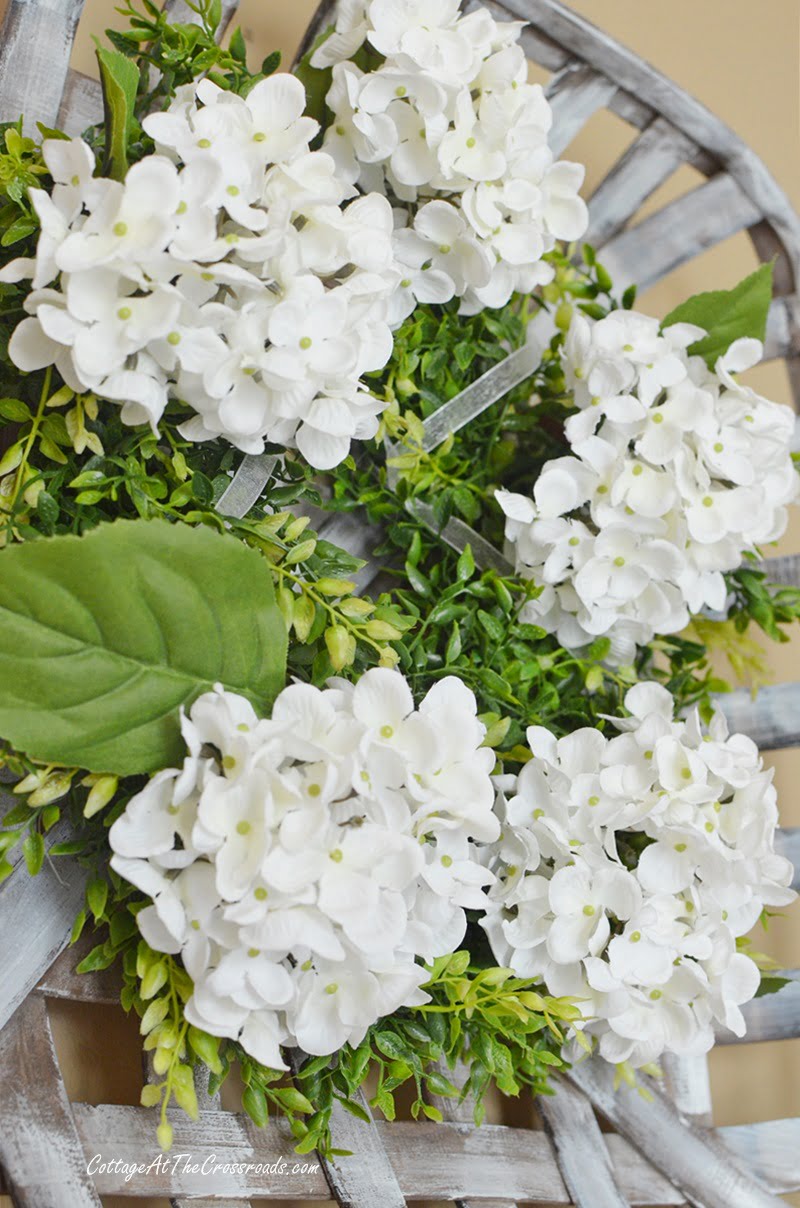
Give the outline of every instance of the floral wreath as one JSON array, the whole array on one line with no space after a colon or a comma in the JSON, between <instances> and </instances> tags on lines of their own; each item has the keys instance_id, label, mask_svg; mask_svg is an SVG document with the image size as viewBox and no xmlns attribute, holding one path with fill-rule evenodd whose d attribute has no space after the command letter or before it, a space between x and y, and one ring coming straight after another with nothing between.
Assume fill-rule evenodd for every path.
<instances>
[{"instance_id":1,"label":"floral wreath","mask_svg":"<svg viewBox=\"0 0 800 1208\"><path fill-rule=\"evenodd\" d=\"M634 310L635 288L619 297L590 245L574 251L587 226L580 165L553 161L548 100L528 79L518 23L499 23L483 8L462 16L457 0L341 0L337 19L293 74L277 73L277 54L250 72L240 30L224 51L214 41L220 6L200 0L196 23L176 25L146 0L99 55L106 119L79 139L40 127L39 142L6 123L0 165L0 415L7 425L0 468L0 758L18 798L0 830L0 876L9 876L18 844L32 876L47 857L74 855L91 870L72 942L90 925L98 934L81 972L121 965L123 1008L137 1012L156 1076L141 1100L161 1107L160 1145L171 1146L170 1103L197 1114L192 1066L208 1065L212 1093L238 1063L252 1120L287 1114L300 1151L329 1150L333 1100L362 1115L355 1092L375 1072L374 1106L393 1119L397 1088L414 1087L413 1115L441 1119L428 1095L472 1094L479 1123L485 1089L547 1091L549 1074L595 1049L629 1081L667 1054L705 1053L718 1026L743 1033L742 1003L782 985L746 935L792 899L790 862L775 853L776 791L752 740L729 731L712 698L728 686L709 669L709 650L724 650L738 676L761 672L751 624L778 641L800 612L800 592L770 586L756 560L782 533L799 484L790 452L792 415L737 380L761 358L772 271L766 265L735 289L693 297L661 322ZM449 403L494 366L522 365L503 398L456 423ZM316 532L333 513L350 513L375 550L369 564ZM248 465L261 475L246 515L232 516L223 499ZM468 1070L462 1093L443 1072L460 1060ZM73 837L53 844L47 835L63 816Z\"/></svg>"}]
</instances>

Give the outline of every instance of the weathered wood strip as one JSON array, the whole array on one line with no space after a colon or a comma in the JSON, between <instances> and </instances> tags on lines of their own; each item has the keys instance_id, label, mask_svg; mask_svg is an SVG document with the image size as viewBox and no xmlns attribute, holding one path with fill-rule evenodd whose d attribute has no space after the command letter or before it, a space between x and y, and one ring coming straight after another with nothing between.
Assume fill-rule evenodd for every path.
<instances>
[{"instance_id":1,"label":"weathered wood strip","mask_svg":"<svg viewBox=\"0 0 800 1208\"><path fill-rule=\"evenodd\" d=\"M774 298L769 309L764 345L764 360L784 358L797 358L800 354L800 295L794 294Z\"/></svg>"},{"instance_id":2,"label":"weathered wood strip","mask_svg":"<svg viewBox=\"0 0 800 1208\"><path fill-rule=\"evenodd\" d=\"M616 92L616 84L605 75L577 60L563 68L549 83L545 91L551 106L553 123L547 139L555 157L559 157L595 113L607 105Z\"/></svg>"},{"instance_id":3,"label":"weathered wood strip","mask_svg":"<svg viewBox=\"0 0 800 1208\"><path fill-rule=\"evenodd\" d=\"M43 867L37 877L30 877L24 864L18 866L0 888L0 969L4 970L0 983L0 1029L36 985L68 942L74 920L82 905L87 872L70 857L46 858ZM58 823L47 838L48 846L67 837L66 823Z\"/></svg>"},{"instance_id":4,"label":"weathered wood strip","mask_svg":"<svg viewBox=\"0 0 800 1208\"><path fill-rule=\"evenodd\" d=\"M628 1208L629 1202L620 1189L607 1146L590 1103L578 1089L556 1074L553 1079L554 1095L538 1097L537 1104L546 1132L550 1138L561 1174L575 1208Z\"/></svg>"},{"instance_id":5,"label":"weathered wood strip","mask_svg":"<svg viewBox=\"0 0 800 1208\"><path fill-rule=\"evenodd\" d=\"M716 697L715 702L727 718L731 731L745 733L763 750L778 749L800 745L800 683L787 683L763 686L754 699L748 690L739 690Z\"/></svg>"},{"instance_id":6,"label":"weathered wood strip","mask_svg":"<svg viewBox=\"0 0 800 1208\"><path fill-rule=\"evenodd\" d=\"M164 7L173 23L198 23L198 14L183 0L166 0ZM217 32L216 39L219 43L223 38L238 6L239 0L221 0L221 17Z\"/></svg>"},{"instance_id":7,"label":"weathered wood strip","mask_svg":"<svg viewBox=\"0 0 800 1208\"><path fill-rule=\"evenodd\" d=\"M347 1156L329 1158L317 1153L330 1193L341 1208L370 1208L377 1203L383 1208L405 1208L405 1200L383 1141L364 1095L359 1090L354 1098L368 1119L360 1120L344 1109L339 1099L334 1100L330 1118L330 1133L333 1148L353 1155L352 1159ZM287 1059L293 1071L298 1072L305 1055L298 1049L289 1050Z\"/></svg>"},{"instance_id":8,"label":"weathered wood strip","mask_svg":"<svg viewBox=\"0 0 800 1208\"><path fill-rule=\"evenodd\" d=\"M293 64L294 67L311 49L319 36L335 23L338 0L322 0L314 13L310 22L298 47Z\"/></svg>"},{"instance_id":9,"label":"weathered wood strip","mask_svg":"<svg viewBox=\"0 0 800 1208\"><path fill-rule=\"evenodd\" d=\"M70 136L80 135L91 126L100 123L103 119L103 110L102 93L99 81L71 68L67 73L62 99L58 112L57 127Z\"/></svg>"},{"instance_id":10,"label":"weathered wood strip","mask_svg":"<svg viewBox=\"0 0 800 1208\"><path fill-rule=\"evenodd\" d=\"M739 1037L725 1028L719 1027L716 1031L716 1042L723 1045L792 1039L800 1037L800 970L778 970L776 976L790 978L789 984L775 993L751 1000L741 1007L748 1029L743 1037Z\"/></svg>"},{"instance_id":11,"label":"weathered wood strip","mask_svg":"<svg viewBox=\"0 0 800 1208\"><path fill-rule=\"evenodd\" d=\"M0 121L15 121L24 114L26 132L36 136L36 121L52 128L56 125L74 37L83 4L83 0L10 0L0 32Z\"/></svg>"},{"instance_id":12,"label":"weathered wood strip","mask_svg":"<svg viewBox=\"0 0 800 1208\"><path fill-rule=\"evenodd\" d=\"M682 1119L674 1105L652 1080L641 1078L651 1098L647 1099L624 1084L614 1091L615 1070L598 1057L577 1063L569 1073L569 1079L584 1092L598 1110L650 1160L689 1200L706 1208L780 1208L780 1201L740 1167L714 1132Z\"/></svg>"},{"instance_id":13,"label":"weathered wood strip","mask_svg":"<svg viewBox=\"0 0 800 1208\"><path fill-rule=\"evenodd\" d=\"M636 282L643 291L683 264L693 259L704 251L759 220L760 212L731 176L723 173L667 205L657 212L610 241L603 250L603 262L618 288Z\"/></svg>"},{"instance_id":14,"label":"weathered wood strip","mask_svg":"<svg viewBox=\"0 0 800 1208\"><path fill-rule=\"evenodd\" d=\"M120 968L115 964L105 970L83 974L76 972L77 966L100 940L97 934L93 934L88 927L75 945L65 948L55 960L35 987L44 997L112 1005L119 1005L122 982Z\"/></svg>"},{"instance_id":15,"label":"weathered wood strip","mask_svg":"<svg viewBox=\"0 0 800 1208\"><path fill-rule=\"evenodd\" d=\"M4 1100L3 1125L0 1129L0 1163L8 1180L15 1208L101 1208L101 1202L86 1168L82 1148L58 1065L45 1000L32 994L15 1013L0 1035L0 1062Z\"/></svg>"},{"instance_id":16,"label":"weathered wood strip","mask_svg":"<svg viewBox=\"0 0 800 1208\"><path fill-rule=\"evenodd\" d=\"M632 144L599 185L589 200L589 227L585 239L599 250L624 228L646 200L668 179L679 166L691 159L697 150L692 141L660 117L654 120Z\"/></svg>"},{"instance_id":17,"label":"weathered wood strip","mask_svg":"<svg viewBox=\"0 0 800 1208\"><path fill-rule=\"evenodd\" d=\"M544 1132L490 1125L390 1123L379 1121L376 1126L406 1199L460 1200L493 1201L501 1187L505 1195L530 1203L567 1204L571 1202ZM140 1193L155 1196L274 1198L304 1201L325 1199L329 1191L321 1169L294 1171L294 1163L316 1163L316 1156L297 1157L287 1125L279 1118L260 1131L243 1114L202 1112L196 1124L179 1112L170 1115L175 1134L173 1153L191 1155L173 1169L168 1165L125 1183L123 1173L99 1170L94 1176L99 1195ZM149 1161L158 1155L153 1111L129 1106L74 1104L73 1113L87 1160L97 1154L96 1165L117 1158L126 1163ZM800 1187L800 1119L718 1130L725 1161L739 1158L778 1195ZM623 1136L609 1135L605 1138L622 1191L631 1205L684 1205L684 1197ZM286 1170L268 1169L283 1159ZM248 1164L259 1164L261 1169L237 1170ZM382 1208L377 1198L369 1202L369 1208ZM209 1163L204 1174L199 1168L205 1162ZM746 1208L760 1208L759 1200Z\"/></svg>"},{"instance_id":18,"label":"weathered wood strip","mask_svg":"<svg viewBox=\"0 0 800 1208\"><path fill-rule=\"evenodd\" d=\"M509 14L530 24L534 30L566 49L572 58L579 58L615 82L619 90L608 107L640 127L649 124L653 114L659 114L729 169L761 215L769 219L783 243L796 276L800 276L800 223L789 200L758 156L724 123L690 95L631 51L557 0L503 0L503 5Z\"/></svg>"},{"instance_id":19,"label":"weathered wood strip","mask_svg":"<svg viewBox=\"0 0 800 1208\"><path fill-rule=\"evenodd\" d=\"M681 1116L705 1127L710 1127L713 1121L712 1100L708 1060L705 1054L693 1056L678 1056L674 1054L664 1054L659 1062L664 1072L666 1089Z\"/></svg>"},{"instance_id":20,"label":"weathered wood strip","mask_svg":"<svg viewBox=\"0 0 800 1208\"><path fill-rule=\"evenodd\" d=\"M794 554L766 559L755 565L754 569L765 573L769 582L775 584L783 586L800 586L800 555Z\"/></svg>"},{"instance_id":21,"label":"weathered wood strip","mask_svg":"<svg viewBox=\"0 0 800 1208\"><path fill-rule=\"evenodd\" d=\"M776 851L790 860L794 867L794 874L792 884L793 889L800 890L800 827L780 828L777 833L775 845Z\"/></svg>"},{"instance_id":22,"label":"weathered wood strip","mask_svg":"<svg viewBox=\"0 0 800 1208\"><path fill-rule=\"evenodd\" d=\"M474 1128L474 1101L471 1094L462 1099L429 1094L427 1097L432 1105L441 1111L444 1121L463 1125ZM440 1060L437 1065L442 1075L461 1091L468 1076L468 1068L460 1061L454 1069L450 1069L445 1060ZM506 1199L497 1199L489 1201L480 1200L480 1208L517 1208L516 1202ZM455 1208L473 1208L474 1201L461 1198L455 1201Z\"/></svg>"}]
</instances>

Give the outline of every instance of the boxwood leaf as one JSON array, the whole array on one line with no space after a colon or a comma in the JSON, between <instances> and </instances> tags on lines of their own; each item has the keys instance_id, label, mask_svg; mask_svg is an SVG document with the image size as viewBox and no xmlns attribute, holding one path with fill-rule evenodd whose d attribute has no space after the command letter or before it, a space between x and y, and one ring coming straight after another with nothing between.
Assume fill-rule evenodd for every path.
<instances>
[{"instance_id":1,"label":"boxwood leaf","mask_svg":"<svg viewBox=\"0 0 800 1208\"><path fill-rule=\"evenodd\" d=\"M179 762L184 749L179 730L179 708L216 683L247 696L259 711L265 711L285 682L286 628L275 603L271 573L264 558L232 537L160 520L122 520L100 526L81 537L58 536L9 547L0 554L0 734L31 758L120 775L150 772Z\"/></svg>"},{"instance_id":2,"label":"boxwood leaf","mask_svg":"<svg viewBox=\"0 0 800 1208\"><path fill-rule=\"evenodd\" d=\"M731 290L706 292L694 296L676 308L663 320L662 328L679 322L694 324L705 329L708 335L689 347L690 354L702 356L711 369L735 340L742 338L764 340L768 313L772 295L773 265L767 262Z\"/></svg>"}]
</instances>

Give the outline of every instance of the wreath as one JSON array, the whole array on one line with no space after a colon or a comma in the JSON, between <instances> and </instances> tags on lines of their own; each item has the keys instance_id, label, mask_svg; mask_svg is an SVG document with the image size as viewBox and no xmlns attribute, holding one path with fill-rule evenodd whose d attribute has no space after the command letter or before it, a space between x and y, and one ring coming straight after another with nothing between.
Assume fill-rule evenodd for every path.
<instances>
[{"instance_id":1,"label":"wreath","mask_svg":"<svg viewBox=\"0 0 800 1208\"><path fill-rule=\"evenodd\" d=\"M80 971L122 968L122 1007L137 1014L155 1074L141 1101L160 1108L159 1145L171 1146L170 1103L197 1114L193 1066L208 1066L212 1094L236 1064L251 1119L286 1114L300 1152L329 1151L333 1101L363 1116L355 1094L372 1072L375 1106L393 1119L397 1089L411 1086L413 1117L442 1118L429 1096L473 1095L478 1124L486 1087L546 1094L550 1073L596 1049L629 1082L666 1054L705 1053L719 1026L743 1033L742 1003L780 986L747 934L792 899L790 862L775 853L776 793L753 741L727 731L710 653L727 653L735 676L756 684L762 670L752 627L781 642L800 611L800 592L767 583L759 552L782 535L799 486L790 451L792 415L738 380L760 358L771 291L769 264L733 289L695 296L661 321L636 311L634 287L620 295L588 244L580 165L556 161L547 143L552 113L540 86L529 83L518 23L499 23L483 8L462 16L456 0L341 0L336 21L290 75L272 54L251 72L240 30L218 47L219 0L199 0L194 23L174 24L149 0L130 2L127 27L98 52L106 118L80 138L6 123L0 165L0 415L7 424L0 468L0 759L18 800L2 820L0 877L11 874L19 847L31 876L48 860L70 855L89 868L85 904L71 933L96 932ZM460 1061L468 1071L462 1090L446 1074ZM48 837L62 819L70 837Z\"/></svg>"}]
</instances>

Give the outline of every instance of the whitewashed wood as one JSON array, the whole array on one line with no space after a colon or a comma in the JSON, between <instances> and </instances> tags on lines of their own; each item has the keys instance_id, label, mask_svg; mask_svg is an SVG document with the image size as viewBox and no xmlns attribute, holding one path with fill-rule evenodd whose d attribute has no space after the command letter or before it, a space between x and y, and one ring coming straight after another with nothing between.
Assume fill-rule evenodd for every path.
<instances>
[{"instance_id":1,"label":"whitewashed wood","mask_svg":"<svg viewBox=\"0 0 800 1208\"><path fill-rule=\"evenodd\" d=\"M87 874L71 857L46 858L43 867L37 877L30 877L24 864L19 865L0 888L0 968L3 972L0 981L0 1029L36 985L68 942L74 919L82 905ZM46 839L47 846L68 836L67 826L63 822L56 825Z\"/></svg>"},{"instance_id":2,"label":"whitewashed wood","mask_svg":"<svg viewBox=\"0 0 800 1208\"><path fill-rule=\"evenodd\" d=\"M775 845L776 851L790 860L794 867L794 875L791 887L800 891L800 827L782 828L777 832Z\"/></svg>"},{"instance_id":3,"label":"whitewashed wood","mask_svg":"<svg viewBox=\"0 0 800 1208\"><path fill-rule=\"evenodd\" d=\"M645 201L664 183L681 164L691 160L698 150L690 140L659 116L638 137L599 185L589 200L589 226L585 239L599 249L623 229Z\"/></svg>"},{"instance_id":4,"label":"whitewashed wood","mask_svg":"<svg viewBox=\"0 0 800 1208\"><path fill-rule=\"evenodd\" d=\"M780 970L774 975L789 978L789 983L776 993L753 999L741 1007L746 1023L746 1034L741 1038L721 1026L716 1031L716 1043L726 1045L800 1038L800 970Z\"/></svg>"},{"instance_id":5,"label":"whitewashed wood","mask_svg":"<svg viewBox=\"0 0 800 1208\"><path fill-rule=\"evenodd\" d=\"M650 1096L648 1100L624 1084L614 1091L615 1070L598 1056L576 1064L569 1074L570 1080L584 1092L598 1110L624 1135L692 1202L706 1208L780 1208L780 1201L734 1161L715 1132L683 1120L669 1098L650 1080L643 1079Z\"/></svg>"},{"instance_id":6,"label":"whitewashed wood","mask_svg":"<svg viewBox=\"0 0 800 1208\"><path fill-rule=\"evenodd\" d=\"M778 749L800 745L800 684L789 683L763 686L754 699L748 690L739 690L721 695L714 700L728 720L731 731L744 733L750 736L762 750Z\"/></svg>"},{"instance_id":7,"label":"whitewashed wood","mask_svg":"<svg viewBox=\"0 0 800 1208\"><path fill-rule=\"evenodd\" d=\"M787 586L800 586L800 555L795 554L766 559L756 565L754 569L764 572L770 583Z\"/></svg>"},{"instance_id":8,"label":"whitewashed wood","mask_svg":"<svg viewBox=\"0 0 800 1208\"><path fill-rule=\"evenodd\" d=\"M576 1208L628 1208L629 1202L620 1189L607 1146L590 1103L577 1088L558 1075L554 1075L552 1081L554 1092L553 1096L538 1096L537 1104L546 1132L551 1140L564 1183Z\"/></svg>"},{"instance_id":9,"label":"whitewashed wood","mask_svg":"<svg viewBox=\"0 0 800 1208\"><path fill-rule=\"evenodd\" d=\"M312 47L317 38L330 26L335 24L336 11L338 0L322 0L312 18L299 45L294 61L296 66Z\"/></svg>"},{"instance_id":10,"label":"whitewashed wood","mask_svg":"<svg viewBox=\"0 0 800 1208\"><path fill-rule=\"evenodd\" d=\"M659 1061L664 1073L665 1088L681 1116L692 1120L696 1123L705 1127L710 1127L713 1121L712 1098L707 1055L683 1056L667 1053Z\"/></svg>"},{"instance_id":11,"label":"whitewashed wood","mask_svg":"<svg viewBox=\"0 0 800 1208\"><path fill-rule=\"evenodd\" d=\"M100 1200L86 1169L81 1146L59 1069L45 1000L31 994L0 1033L0 1064L4 1097L2 1126L0 1130L0 1162L8 1181L15 1208L101 1208Z\"/></svg>"},{"instance_id":12,"label":"whitewashed wood","mask_svg":"<svg viewBox=\"0 0 800 1208\"><path fill-rule=\"evenodd\" d=\"M721 174L674 201L640 223L612 239L603 249L603 262L618 288L635 282L642 291L704 251L759 220L761 212L730 175Z\"/></svg>"},{"instance_id":13,"label":"whitewashed wood","mask_svg":"<svg viewBox=\"0 0 800 1208\"><path fill-rule=\"evenodd\" d=\"M463 1125L474 1128L474 1098L470 1095L460 1098L427 1094L428 1101L441 1111L444 1121ZM467 1079L469 1071L464 1062L459 1062L451 1070L444 1059L436 1063L440 1073L461 1091ZM481 1200L479 1208L517 1208L517 1203L507 1199L495 1199L490 1201ZM472 1208L476 1201L461 1198L456 1201L455 1208Z\"/></svg>"},{"instance_id":14,"label":"whitewashed wood","mask_svg":"<svg viewBox=\"0 0 800 1208\"><path fill-rule=\"evenodd\" d=\"M488 1125L389 1123L379 1121L376 1126L406 1199L471 1200L486 1208L501 1188L505 1194L530 1203L563 1204L571 1203L544 1132ZM294 1142L283 1119L273 1120L261 1131L244 1116L223 1111L202 1113L196 1124L180 1113L169 1113L175 1134L173 1152L189 1154L198 1162L213 1154L221 1162L270 1164L283 1157L291 1167L285 1175L219 1173L214 1179L184 1168L155 1171L125 1186L122 1175L109 1172L95 1176L98 1194L137 1193L152 1196L230 1196L307 1201L325 1199L329 1191L321 1170L310 1174L292 1174ZM746 1158L749 1168L779 1195L800 1186L800 1120L785 1120L719 1130L719 1144L725 1160ZM96 1154L103 1160L139 1161L157 1156L153 1111L129 1106L74 1104L73 1113L86 1158ZM606 1140L622 1190L631 1205L683 1205L685 1198L622 1137L608 1134ZM368 1208L383 1208L376 1197L368 1202ZM761 1208L756 1200L747 1208Z\"/></svg>"},{"instance_id":15,"label":"whitewashed wood","mask_svg":"<svg viewBox=\"0 0 800 1208\"><path fill-rule=\"evenodd\" d=\"M548 143L555 157L560 156L592 116L608 104L616 91L616 85L606 76L579 62L575 61L565 67L551 79L545 91L552 109L553 123L548 135Z\"/></svg>"},{"instance_id":16,"label":"whitewashed wood","mask_svg":"<svg viewBox=\"0 0 800 1208\"><path fill-rule=\"evenodd\" d=\"M62 98L58 113L57 127L72 137L80 135L91 126L103 121L103 110L102 93L99 81L71 68L67 74Z\"/></svg>"},{"instance_id":17,"label":"whitewashed wood","mask_svg":"<svg viewBox=\"0 0 800 1208\"><path fill-rule=\"evenodd\" d=\"M35 135L37 120L50 128L56 125L74 37L84 0L10 0L0 34L0 121L14 121L23 114L25 132Z\"/></svg>"},{"instance_id":18,"label":"whitewashed wood","mask_svg":"<svg viewBox=\"0 0 800 1208\"><path fill-rule=\"evenodd\" d=\"M105 970L82 974L76 972L77 966L103 937L96 935L89 926L75 945L65 948L48 969L37 985L37 992L49 998L119 1006L122 985L120 969L115 964Z\"/></svg>"},{"instance_id":19,"label":"whitewashed wood","mask_svg":"<svg viewBox=\"0 0 800 1208\"><path fill-rule=\"evenodd\" d=\"M764 344L764 360L783 358L797 359L800 354L800 298L795 292L787 296L774 298L770 306Z\"/></svg>"}]
</instances>

